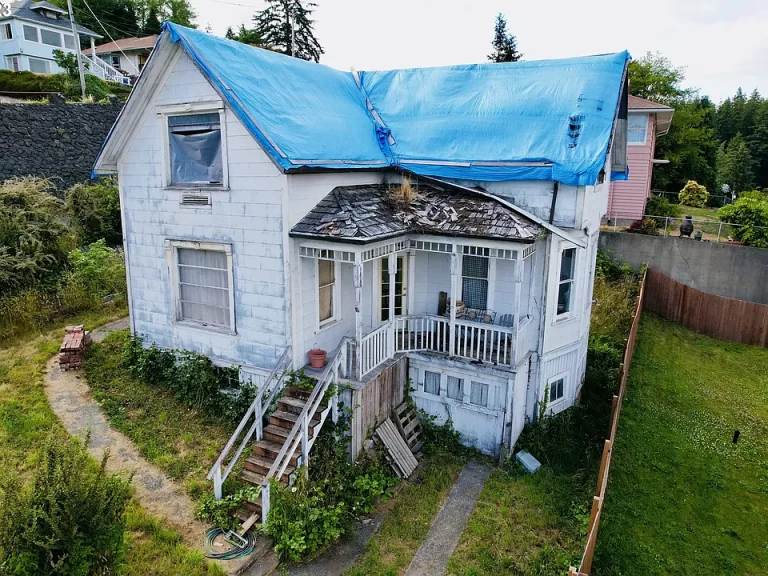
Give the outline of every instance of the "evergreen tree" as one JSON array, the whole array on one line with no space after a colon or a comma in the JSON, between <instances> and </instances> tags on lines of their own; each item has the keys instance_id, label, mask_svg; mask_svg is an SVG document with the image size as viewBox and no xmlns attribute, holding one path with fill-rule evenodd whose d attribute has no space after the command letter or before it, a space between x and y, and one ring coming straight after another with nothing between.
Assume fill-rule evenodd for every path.
<instances>
[{"instance_id":1,"label":"evergreen tree","mask_svg":"<svg viewBox=\"0 0 768 576\"><path fill-rule=\"evenodd\" d=\"M160 34L161 30L161 21L158 6L154 3L149 5L146 17L142 26L142 34L145 35Z\"/></svg>"},{"instance_id":2,"label":"evergreen tree","mask_svg":"<svg viewBox=\"0 0 768 576\"><path fill-rule=\"evenodd\" d=\"M231 26L229 26L226 31L225 34L225 38L231 40L236 40L236 37L233 31Z\"/></svg>"},{"instance_id":3,"label":"evergreen tree","mask_svg":"<svg viewBox=\"0 0 768 576\"><path fill-rule=\"evenodd\" d=\"M96 2L89 1L89 5L93 11L95 17L85 5L82 0L73 0L73 7L76 21L82 25L105 36L102 25L115 40L140 35L139 20L137 16L135 3L131 0L100 0ZM51 0L53 4L67 10L67 0Z\"/></svg>"},{"instance_id":4,"label":"evergreen tree","mask_svg":"<svg viewBox=\"0 0 768 576\"><path fill-rule=\"evenodd\" d=\"M264 10L257 12L253 19L255 27L253 31L264 45L276 51L302 59L318 62L324 51L314 35L314 21L310 17L317 4L309 2L303 5L301 0L266 0L267 6Z\"/></svg>"},{"instance_id":5,"label":"evergreen tree","mask_svg":"<svg viewBox=\"0 0 768 576\"><path fill-rule=\"evenodd\" d=\"M753 161L746 143L740 134L737 134L727 145L724 159L721 162L721 172L718 176L719 181L728 185L737 195L742 192L752 190L754 186Z\"/></svg>"},{"instance_id":6,"label":"evergreen tree","mask_svg":"<svg viewBox=\"0 0 768 576\"><path fill-rule=\"evenodd\" d=\"M256 29L246 29L243 23L241 24L236 34L231 27L228 27L225 37L228 39L237 41L246 44L254 46L261 46L262 44L261 38Z\"/></svg>"},{"instance_id":7,"label":"evergreen tree","mask_svg":"<svg viewBox=\"0 0 768 576\"><path fill-rule=\"evenodd\" d=\"M523 55L517 49L517 42L516 37L507 31L507 23L503 15L499 13L496 18L494 37L492 44L494 50L492 54L488 55L488 60L495 63L506 62L515 62L520 60Z\"/></svg>"}]
</instances>

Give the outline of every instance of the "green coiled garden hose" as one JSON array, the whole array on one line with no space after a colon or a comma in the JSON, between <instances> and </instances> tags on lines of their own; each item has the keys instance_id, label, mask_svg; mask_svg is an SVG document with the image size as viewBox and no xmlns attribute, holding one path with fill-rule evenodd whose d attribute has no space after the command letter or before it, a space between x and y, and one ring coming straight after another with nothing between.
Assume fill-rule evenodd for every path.
<instances>
[{"instance_id":1,"label":"green coiled garden hose","mask_svg":"<svg viewBox=\"0 0 768 576\"><path fill-rule=\"evenodd\" d=\"M242 548L235 545L230 549L225 551L217 551L215 545L215 541L220 535L226 538L227 532L217 527L209 529L206 533L205 556L212 559L221 560L233 560L247 556L253 552L255 548L256 538L252 530L243 536L246 542Z\"/></svg>"}]
</instances>

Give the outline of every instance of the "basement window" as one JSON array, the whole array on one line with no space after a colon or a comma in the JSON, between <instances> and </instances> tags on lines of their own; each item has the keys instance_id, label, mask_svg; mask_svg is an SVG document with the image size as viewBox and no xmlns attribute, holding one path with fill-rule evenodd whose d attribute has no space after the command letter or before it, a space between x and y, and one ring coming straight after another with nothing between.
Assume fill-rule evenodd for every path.
<instances>
[{"instance_id":1,"label":"basement window","mask_svg":"<svg viewBox=\"0 0 768 576\"><path fill-rule=\"evenodd\" d=\"M168 129L170 160L171 184L218 186L223 186L222 137L219 112L168 116Z\"/></svg>"}]
</instances>

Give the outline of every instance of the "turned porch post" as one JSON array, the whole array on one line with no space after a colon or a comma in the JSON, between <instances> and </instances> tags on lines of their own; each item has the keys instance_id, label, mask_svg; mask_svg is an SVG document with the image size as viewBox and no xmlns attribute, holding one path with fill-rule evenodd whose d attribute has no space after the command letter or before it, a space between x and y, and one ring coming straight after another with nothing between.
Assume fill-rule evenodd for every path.
<instances>
[{"instance_id":1,"label":"turned porch post","mask_svg":"<svg viewBox=\"0 0 768 576\"><path fill-rule=\"evenodd\" d=\"M455 356L456 328L456 302L458 298L458 258L457 247L454 243L451 255L451 272L450 291L449 295L450 301L449 339L449 356Z\"/></svg>"},{"instance_id":2,"label":"turned porch post","mask_svg":"<svg viewBox=\"0 0 768 576\"><path fill-rule=\"evenodd\" d=\"M363 265L361 255L358 252L354 265L355 309L355 340L356 344L355 349L356 373L356 377L359 382L362 378L362 340L363 336L362 313Z\"/></svg>"}]
</instances>

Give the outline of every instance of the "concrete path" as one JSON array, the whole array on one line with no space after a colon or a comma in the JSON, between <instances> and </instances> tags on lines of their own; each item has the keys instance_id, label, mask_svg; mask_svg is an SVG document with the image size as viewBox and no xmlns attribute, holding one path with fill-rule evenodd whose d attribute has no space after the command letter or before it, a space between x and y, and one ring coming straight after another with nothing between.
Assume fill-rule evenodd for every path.
<instances>
[{"instance_id":1,"label":"concrete path","mask_svg":"<svg viewBox=\"0 0 768 576\"><path fill-rule=\"evenodd\" d=\"M89 452L99 463L108 449L110 454L107 466L109 473L133 474L134 496L149 513L162 518L181 534L186 545L196 549L202 549L204 535L208 527L194 518L195 506L183 487L165 475L163 471L142 458L136 446L123 434L111 428L107 419L94 399L81 373L77 371L60 371L58 364L58 354L46 363L45 388L51 408L71 435L84 438L90 429L91 436ZM126 328L129 322L127 318L103 326L92 333L94 342L100 342L110 332ZM252 556L241 560L221 562L221 566L231 574L240 572L256 559ZM277 563L269 560L272 567Z\"/></svg>"},{"instance_id":2,"label":"concrete path","mask_svg":"<svg viewBox=\"0 0 768 576\"><path fill-rule=\"evenodd\" d=\"M405 576L438 576L443 574L483 488L485 482L491 473L493 468L473 461L465 466L434 521L426 538L417 551L407 571Z\"/></svg>"}]
</instances>

